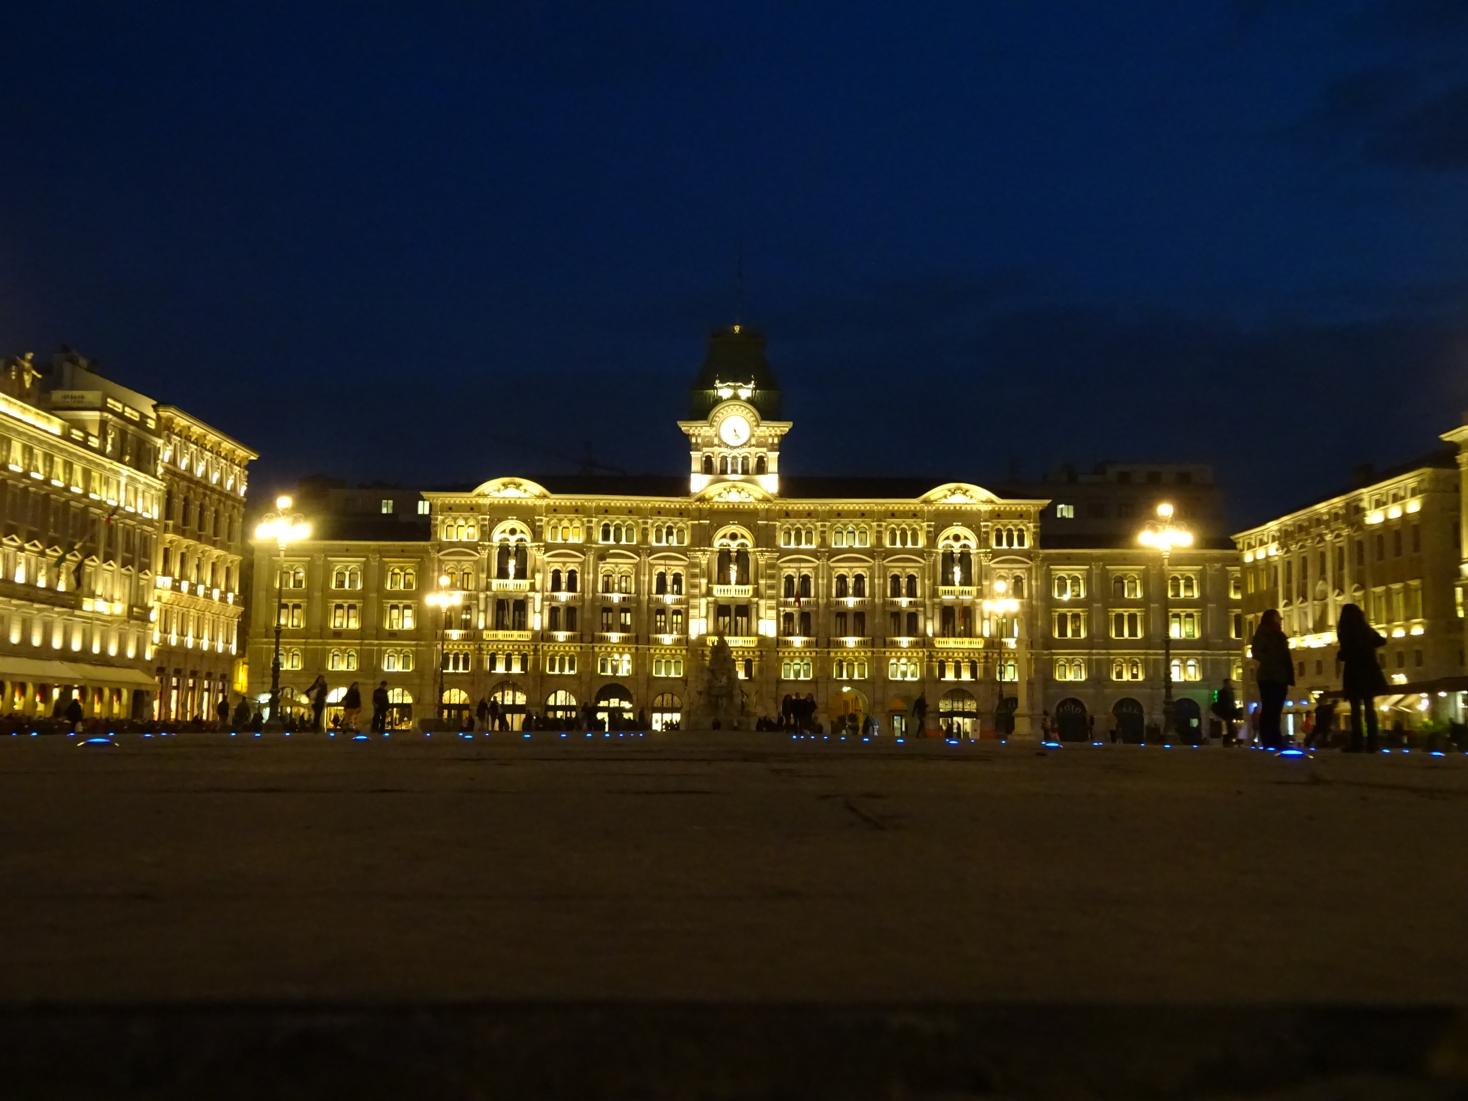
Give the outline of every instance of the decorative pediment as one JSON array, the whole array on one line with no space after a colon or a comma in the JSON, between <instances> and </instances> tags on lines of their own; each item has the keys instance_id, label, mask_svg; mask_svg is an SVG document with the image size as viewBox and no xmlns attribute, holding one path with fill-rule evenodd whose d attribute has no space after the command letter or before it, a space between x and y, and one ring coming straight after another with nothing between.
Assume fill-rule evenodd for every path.
<instances>
[{"instance_id":1,"label":"decorative pediment","mask_svg":"<svg viewBox=\"0 0 1468 1101\"><path fill-rule=\"evenodd\" d=\"M993 503L996 499L990 491L969 483L954 482L941 485L923 495L921 500L929 504L952 505L985 505Z\"/></svg>"},{"instance_id":2,"label":"decorative pediment","mask_svg":"<svg viewBox=\"0 0 1468 1101\"><path fill-rule=\"evenodd\" d=\"M500 477L484 482L473 491L474 496L489 497L499 499L515 499L544 498L549 496L548 491L537 483L528 479L513 477Z\"/></svg>"},{"instance_id":3,"label":"decorative pediment","mask_svg":"<svg viewBox=\"0 0 1468 1101\"><path fill-rule=\"evenodd\" d=\"M747 504L767 501L771 499L770 494L755 482L742 482L719 481L711 484L703 489L699 495L702 500L725 504Z\"/></svg>"}]
</instances>

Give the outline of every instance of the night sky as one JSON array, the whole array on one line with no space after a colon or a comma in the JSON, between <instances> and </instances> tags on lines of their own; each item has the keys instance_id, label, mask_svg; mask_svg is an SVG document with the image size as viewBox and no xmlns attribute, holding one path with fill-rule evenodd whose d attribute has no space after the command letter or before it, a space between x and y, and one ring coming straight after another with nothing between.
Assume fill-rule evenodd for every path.
<instances>
[{"instance_id":1,"label":"night sky","mask_svg":"<svg viewBox=\"0 0 1468 1101\"><path fill-rule=\"evenodd\" d=\"M124 383L186 408L263 452L253 484L270 488L309 471L443 485L576 466L583 453L631 471L681 472L687 456L676 426L709 329L735 320L737 257L744 252L744 320L764 330L794 425L783 460L788 472L927 474L982 483L1110 458L1214 462L1241 525L1343 488L1357 463L1388 464L1428 450L1468 404L1468 15L1461 0L1127 3L613 5L469 4L200 5L35 4L5 17L0 204L0 352L77 347Z\"/></svg>"}]
</instances>

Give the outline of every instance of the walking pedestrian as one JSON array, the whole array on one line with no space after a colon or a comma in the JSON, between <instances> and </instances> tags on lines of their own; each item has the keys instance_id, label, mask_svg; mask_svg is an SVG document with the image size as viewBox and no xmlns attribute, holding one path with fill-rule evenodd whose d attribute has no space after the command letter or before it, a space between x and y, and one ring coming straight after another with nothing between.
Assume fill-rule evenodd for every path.
<instances>
[{"instance_id":1,"label":"walking pedestrian","mask_svg":"<svg viewBox=\"0 0 1468 1101\"><path fill-rule=\"evenodd\" d=\"M71 732L76 733L84 718L84 710L79 700L74 694L64 708L64 716Z\"/></svg>"},{"instance_id":2,"label":"walking pedestrian","mask_svg":"<svg viewBox=\"0 0 1468 1101\"><path fill-rule=\"evenodd\" d=\"M1387 693L1387 683L1375 652L1387 642L1367 621L1361 608L1352 602L1342 606L1337 629L1338 647L1337 660L1342 666L1342 694L1351 707L1351 732L1346 752L1376 752L1378 748L1378 720L1373 697Z\"/></svg>"},{"instance_id":3,"label":"walking pedestrian","mask_svg":"<svg viewBox=\"0 0 1468 1101\"><path fill-rule=\"evenodd\" d=\"M1294 684L1294 665L1278 609L1271 608L1264 613L1251 642L1251 654L1257 665L1257 677L1260 694L1260 737L1264 748L1276 750L1284 748L1281 720L1283 706L1289 687Z\"/></svg>"},{"instance_id":4,"label":"walking pedestrian","mask_svg":"<svg viewBox=\"0 0 1468 1101\"><path fill-rule=\"evenodd\" d=\"M245 696L241 695L232 715L234 730L244 730L250 727L252 713L249 704Z\"/></svg>"},{"instance_id":5,"label":"walking pedestrian","mask_svg":"<svg viewBox=\"0 0 1468 1101\"><path fill-rule=\"evenodd\" d=\"M216 713L218 720L218 730L223 731L228 728L230 714L230 710L227 695L222 695L216 706Z\"/></svg>"},{"instance_id":6,"label":"walking pedestrian","mask_svg":"<svg viewBox=\"0 0 1468 1101\"><path fill-rule=\"evenodd\" d=\"M328 686L323 674L319 673L307 690L307 695L310 702L312 713L311 721L314 732L319 733L323 732L323 718L328 692Z\"/></svg>"},{"instance_id":7,"label":"walking pedestrian","mask_svg":"<svg viewBox=\"0 0 1468 1101\"><path fill-rule=\"evenodd\" d=\"M343 697L343 709L342 724L345 730L356 733L359 729L360 712L362 708L362 701L358 682L352 681Z\"/></svg>"},{"instance_id":8,"label":"walking pedestrian","mask_svg":"<svg viewBox=\"0 0 1468 1101\"><path fill-rule=\"evenodd\" d=\"M490 712L488 701L486 697L481 697L476 708L476 718L478 725L478 729L482 732L489 732L491 729L489 720Z\"/></svg>"},{"instance_id":9,"label":"walking pedestrian","mask_svg":"<svg viewBox=\"0 0 1468 1101\"><path fill-rule=\"evenodd\" d=\"M1306 740L1306 748L1312 748L1317 744L1328 747L1332 739L1336 705L1335 700L1328 700L1322 697L1317 704L1313 725Z\"/></svg>"},{"instance_id":10,"label":"walking pedestrian","mask_svg":"<svg viewBox=\"0 0 1468 1101\"><path fill-rule=\"evenodd\" d=\"M385 679L372 691L372 707L371 730L375 733L384 733L386 729L389 706L389 695Z\"/></svg>"}]
</instances>

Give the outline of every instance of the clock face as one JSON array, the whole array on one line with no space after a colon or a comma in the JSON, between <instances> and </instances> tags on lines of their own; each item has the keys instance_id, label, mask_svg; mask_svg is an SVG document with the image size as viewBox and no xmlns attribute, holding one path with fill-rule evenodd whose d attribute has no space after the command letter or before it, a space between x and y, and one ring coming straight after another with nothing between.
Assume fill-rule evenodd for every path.
<instances>
[{"instance_id":1,"label":"clock face","mask_svg":"<svg viewBox=\"0 0 1468 1101\"><path fill-rule=\"evenodd\" d=\"M722 421L719 428L719 436L726 445L733 446L739 446L743 444L750 438L751 432L750 424L744 416L737 414L732 414Z\"/></svg>"}]
</instances>

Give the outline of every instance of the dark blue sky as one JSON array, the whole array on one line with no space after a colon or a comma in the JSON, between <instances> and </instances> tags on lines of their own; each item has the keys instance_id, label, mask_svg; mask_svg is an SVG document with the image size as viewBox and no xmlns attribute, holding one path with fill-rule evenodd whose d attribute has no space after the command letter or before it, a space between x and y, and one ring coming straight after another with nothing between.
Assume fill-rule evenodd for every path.
<instances>
[{"instance_id":1,"label":"dark blue sky","mask_svg":"<svg viewBox=\"0 0 1468 1101\"><path fill-rule=\"evenodd\" d=\"M888 471L988 481L1108 458L1214 462L1243 522L1337 489L1360 461L1388 463L1427 449L1468 403L1468 4L1447 0L1125 3L523 5L519 4L201 5L37 5L6 19L0 188L0 351L76 346L125 382L186 407L261 450L257 487L309 471L438 483L573 466L584 450L630 470L679 471L686 460L676 427L709 328L733 319L735 254L744 239L747 320L765 329L793 420L785 467L808 473Z\"/></svg>"}]
</instances>

